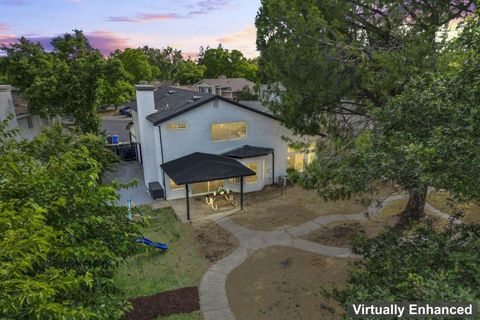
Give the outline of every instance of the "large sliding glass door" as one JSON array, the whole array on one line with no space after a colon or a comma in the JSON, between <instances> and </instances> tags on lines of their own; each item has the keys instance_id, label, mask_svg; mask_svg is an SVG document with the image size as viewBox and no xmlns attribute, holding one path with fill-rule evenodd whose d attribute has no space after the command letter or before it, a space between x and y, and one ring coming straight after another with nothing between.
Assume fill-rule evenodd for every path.
<instances>
[{"instance_id":1,"label":"large sliding glass door","mask_svg":"<svg viewBox=\"0 0 480 320\"><path fill-rule=\"evenodd\" d=\"M192 195L209 193L216 191L219 187L224 186L224 180L216 180L212 181L204 182L192 184Z\"/></svg>"}]
</instances>

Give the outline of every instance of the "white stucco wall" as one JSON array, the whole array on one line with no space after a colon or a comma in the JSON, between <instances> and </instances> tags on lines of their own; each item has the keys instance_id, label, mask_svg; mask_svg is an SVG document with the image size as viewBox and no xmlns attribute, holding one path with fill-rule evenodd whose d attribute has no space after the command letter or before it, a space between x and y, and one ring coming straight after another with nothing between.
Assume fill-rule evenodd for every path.
<instances>
[{"instance_id":1,"label":"white stucco wall","mask_svg":"<svg viewBox=\"0 0 480 320\"><path fill-rule=\"evenodd\" d=\"M11 113L13 117L9 122L9 129L13 129L16 128L20 129L18 136L17 135L18 139L22 139L31 140L41 133L42 130L50 125L48 120L37 115L24 114L17 117L15 114L15 110L11 93L12 87L9 85L0 85L0 121L6 119ZM31 127L29 127L29 117L31 120Z\"/></svg>"},{"instance_id":2,"label":"white stucco wall","mask_svg":"<svg viewBox=\"0 0 480 320\"><path fill-rule=\"evenodd\" d=\"M153 87L145 85L137 86L136 96L137 102L137 119L134 117L134 122L138 120L138 138L141 145L141 151L143 164L144 178L145 185L148 189L148 184L151 182L162 182L159 178L160 174L160 168L161 158L159 158L160 151L159 132L158 127L154 126L145 118L151 113L155 112L154 103L154 94Z\"/></svg>"},{"instance_id":3,"label":"white stucco wall","mask_svg":"<svg viewBox=\"0 0 480 320\"><path fill-rule=\"evenodd\" d=\"M17 118L18 128L20 129L20 133L21 137L27 140L31 140L41 133L44 129L50 125L48 120L41 117L37 115L23 116ZM31 122L32 126L30 129L28 122L28 117L31 117Z\"/></svg>"},{"instance_id":4,"label":"white stucco wall","mask_svg":"<svg viewBox=\"0 0 480 320\"><path fill-rule=\"evenodd\" d=\"M287 161L287 144L281 136L293 137L292 133L278 121L260 114L242 108L222 100L215 100L188 112L180 115L160 125L162 134L164 161L167 162L195 152L218 154L246 144L255 146L273 148L275 155L275 181L280 176L286 175ZM242 122L247 122L247 137L241 140L211 141L211 125L215 123ZM170 190L168 175L166 181L166 191L167 199L171 199L184 197L184 190ZM167 130L166 126L169 121L186 121L188 128L179 130ZM244 184L244 192L261 190L266 182L260 180L258 184ZM259 172L262 167L260 158L240 159L242 163L258 161ZM270 155L266 159L266 170L271 173L266 177L271 176L272 162ZM235 191L235 186L225 185ZM273 183L270 178L267 183Z\"/></svg>"}]
</instances>

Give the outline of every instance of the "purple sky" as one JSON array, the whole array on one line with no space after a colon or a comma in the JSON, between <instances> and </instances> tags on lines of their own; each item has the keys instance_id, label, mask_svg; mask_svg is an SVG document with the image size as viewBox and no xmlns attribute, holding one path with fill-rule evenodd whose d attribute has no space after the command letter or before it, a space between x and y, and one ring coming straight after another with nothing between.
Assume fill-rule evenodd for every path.
<instances>
[{"instance_id":1,"label":"purple sky","mask_svg":"<svg viewBox=\"0 0 480 320\"><path fill-rule=\"evenodd\" d=\"M160 48L169 45L181 50L187 55L195 56L200 45L216 46L221 42L227 49L239 49L248 57L253 57L258 55L255 49L255 31L254 20L261 0L110 0L106 1L90 0L0 0L0 43L10 43L22 35L32 40L47 44L52 36L60 35L73 29L81 29L87 34L93 46L107 54L116 48L135 47L146 45Z\"/></svg>"}]
</instances>

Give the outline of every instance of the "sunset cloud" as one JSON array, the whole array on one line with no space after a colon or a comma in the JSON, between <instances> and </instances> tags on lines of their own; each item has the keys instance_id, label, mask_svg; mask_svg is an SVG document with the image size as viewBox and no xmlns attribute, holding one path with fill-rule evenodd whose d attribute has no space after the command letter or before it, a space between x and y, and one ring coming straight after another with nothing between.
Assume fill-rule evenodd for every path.
<instances>
[{"instance_id":1,"label":"sunset cloud","mask_svg":"<svg viewBox=\"0 0 480 320\"><path fill-rule=\"evenodd\" d=\"M122 50L128 47L131 47L130 39L121 36L115 33L103 30L98 30L85 34L92 46L100 51L104 56L108 55L118 49ZM51 41L53 37L43 36L25 36L28 40L34 43L38 43L47 50L52 50ZM16 43L21 36L5 35L0 35L0 44L9 44Z\"/></svg>"},{"instance_id":2,"label":"sunset cloud","mask_svg":"<svg viewBox=\"0 0 480 320\"><path fill-rule=\"evenodd\" d=\"M0 22L0 33L3 32L7 31L9 28L7 24L3 23Z\"/></svg>"},{"instance_id":3,"label":"sunset cloud","mask_svg":"<svg viewBox=\"0 0 480 320\"><path fill-rule=\"evenodd\" d=\"M222 36L216 39L217 42L239 50L243 52L245 56L249 57L253 57L258 56L255 45L256 41L256 28L252 25L247 25L242 31Z\"/></svg>"},{"instance_id":4,"label":"sunset cloud","mask_svg":"<svg viewBox=\"0 0 480 320\"><path fill-rule=\"evenodd\" d=\"M105 21L112 22L143 23L148 22L154 22L175 19L180 19L191 18L195 16L208 14L215 11L222 10L231 5L232 0L202 0L200 1L195 1L191 3L185 4L175 10L180 13L171 12L165 13L161 12L155 13L144 13L140 12L132 16L110 16Z\"/></svg>"},{"instance_id":5,"label":"sunset cloud","mask_svg":"<svg viewBox=\"0 0 480 320\"><path fill-rule=\"evenodd\" d=\"M176 19L180 18L181 17L173 13L149 14L151 13L137 13L134 17L122 16L113 16L109 17L106 21L111 22L123 22L138 23L151 22L167 20Z\"/></svg>"}]
</instances>

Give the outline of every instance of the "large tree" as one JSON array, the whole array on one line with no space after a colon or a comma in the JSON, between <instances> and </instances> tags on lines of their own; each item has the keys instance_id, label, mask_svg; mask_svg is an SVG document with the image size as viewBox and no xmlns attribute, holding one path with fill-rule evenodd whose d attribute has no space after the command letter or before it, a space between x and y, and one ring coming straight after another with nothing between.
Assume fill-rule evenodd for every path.
<instances>
[{"instance_id":1,"label":"large tree","mask_svg":"<svg viewBox=\"0 0 480 320\"><path fill-rule=\"evenodd\" d=\"M223 75L230 77L243 77L255 82L257 78L258 65L244 57L243 53L237 50L229 50L222 47L223 46L219 44L217 48L211 48L207 47L206 49L200 48L199 64L205 66L205 77L210 78L214 78Z\"/></svg>"},{"instance_id":2,"label":"large tree","mask_svg":"<svg viewBox=\"0 0 480 320\"><path fill-rule=\"evenodd\" d=\"M47 53L40 44L34 44L22 37L17 43L2 48L7 54L7 75L9 82L18 88L23 96L28 100L29 108L31 112L47 117L53 117L59 115L72 116L80 129L84 132L98 132L99 120L97 113L99 81L102 77L104 60L99 51L91 47L85 35L77 29L72 33L57 37L52 40L53 51Z\"/></svg>"},{"instance_id":3,"label":"large tree","mask_svg":"<svg viewBox=\"0 0 480 320\"><path fill-rule=\"evenodd\" d=\"M300 134L324 134L328 137L318 148L318 160L303 178L304 185L318 189L323 196L330 199L349 197L371 189L378 180L386 180L408 191L410 199L403 213L406 218L418 218L422 216L428 187L434 180L435 174L454 175L453 168L443 165L427 173L424 168L434 168L426 162L420 163L416 157L419 152L416 148L426 151L431 138L431 130L444 125L444 119L432 104L425 105L429 100L429 92L424 86L430 87L435 74L443 67L440 58L447 43L441 32L446 31L448 23L472 13L475 1L406 1L386 0L308 1L263 0L257 18L257 45L261 53L262 65L269 78L280 81L286 89L279 102L271 101L271 107L287 126ZM438 145L437 155L444 151L446 146ZM410 103L408 110L402 110L406 102ZM446 107L449 115L456 111Z\"/></svg>"},{"instance_id":4,"label":"large tree","mask_svg":"<svg viewBox=\"0 0 480 320\"><path fill-rule=\"evenodd\" d=\"M155 79L159 77L159 69L149 63L149 57L140 48L136 49L130 48L126 48L124 51L116 50L113 56L121 61L125 69L131 76L131 81L137 84L142 81L150 81Z\"/></svg>"},{"instance_id":5,"label":"large tree","mask_svg":"<svg viewBox=\"0 0 480 320\"><path fill-rule=\"evenodd\" d=\"M133 240L137 234L135 225L128 221L126 209L115 206L114 201L118 198L114 185L103 185L98 182L111 156L105 148L105 141L102 137L91 134L85 135L65 135L59 125L29 143L16 141L7 130L7 120L0 124L0 245L0 319L120 319L127 306L124 302L118 300L112 278L119 261L134 252L137 245Z\"/></svg>"}]
</instances>

